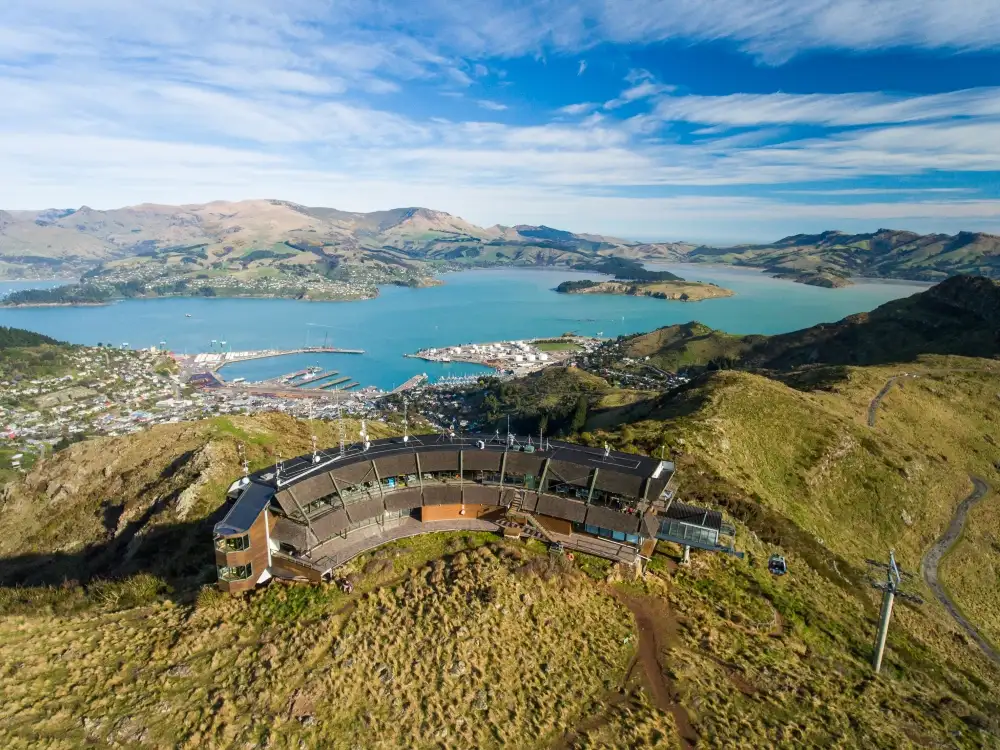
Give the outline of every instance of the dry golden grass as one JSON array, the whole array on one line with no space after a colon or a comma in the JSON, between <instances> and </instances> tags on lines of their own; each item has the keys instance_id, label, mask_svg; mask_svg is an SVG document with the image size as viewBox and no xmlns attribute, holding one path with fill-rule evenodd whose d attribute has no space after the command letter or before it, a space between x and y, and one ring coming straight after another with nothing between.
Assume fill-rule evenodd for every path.
<instances>
[{"instance_id":1,"label":"dry golden grass","mask_svg":"<svg viewBox=\"0 0 1000 750\"><path fill-rule=\"evenodd\" d=\"M664 589L650 585L650 595L667 596L678 621L677 639L666 658L685 705L705 747L746 748L821 748L996 747L1000 739L995 713L998 671L967 646L941 646L951 640L947 625L906 604L898 606L881 675L875 678L869 664L876 617L874 595L859 595L833 584L796 557L791 560L791 574L778 580L766 572L766 559L773 548L750 541L749 564L721 556L695 555L691 568L678 570Z\"/></svg>"},{"instance_id":2,"label":"dry golden grass","mask_svg":"<svg viewBox=\"0 0 1000 750\"><path fill-rule=\"evenodd\" d=\"M526 570L526 552L468 536L457 553L411 569L389 585L377 586L397 566L415 563L434 546L392 554L357 562L361 571L375 558L394 563L360 582L354 597L347 597L335 586L272 586L243 598L203 593L195 606L154 605L114 613L104 608L60 619L44 616L10 616L0 619L0 695L0 745L7 748L78 747L87 743L179 747L247 747L266 742L271 748L325 747L535 747L571 728L620 678L633 649L630 613L580 573L570 572L544 579Z\"/></svg>"}]
</instances>

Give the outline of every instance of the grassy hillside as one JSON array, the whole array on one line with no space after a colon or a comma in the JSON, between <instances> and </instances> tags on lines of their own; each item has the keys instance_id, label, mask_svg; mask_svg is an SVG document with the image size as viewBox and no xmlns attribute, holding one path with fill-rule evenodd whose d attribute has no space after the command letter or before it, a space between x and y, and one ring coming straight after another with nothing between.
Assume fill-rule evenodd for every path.
<instances>
[{"instance_id":1,"label":"grassy hillside","mask_svg":"<svg viewBox=\"0 0 1000 750\"><path fill-rule=\"evenodd\" d=\"M887 303L870 312L851 316L840 321L773 336L735 336L711 329L697 322L665 327L649 333L627 337L622 343L627 356L639 358L650 357L650 363L669 371L697 368L737 368L788 371L806 365L861 365L911 362L922 354L951 354L976 357L1000 357L1000 282L980 277L955 276L923 292Z\"/></svg>"},{"instance_id":2,"label":"grassy hillside","mask_svg":"<svg viewBox=\"0 0 1000 750\"><path fill-rule=\"evenodd\" d=\"M887 303L870 312L852 316L833 324L823 324L799 331L770 337L753 348L743 359L744 364L768 368L786 369L809 363L838 364L876 364L911 361L921 354L954 354L979 357L991 357L1000 354L1000 282L980 277L955 276L922 293Z\"/></svg>"},{"instance_id":3,"label":"grassy hillside","mask_svg":"<svg viewBox=\"0 0 1000 750\"><path fill-rule=\"evenodd\" d=\"M512 381L488 382L486 387L478 396L478 407L486 424L506 429L508 416L513 430L534 435L541 431L550 436L567 434L579 431L593 411L601 408L621 406L650 396L650 394L625 390L614 387L602 378L575 367L549 367L526 377Z\"/></svg>"},{"instance_id":4,"label":"grassy hillside","mask_svg":"<svg viewBox=\"0 0 1000 750\"><path fill-rule=\"evenodd\" d=\"M728 366L739 361L741 357L764 337L758 336L737 336L716 330L697 322L669 326L647 333L627 337L623 342L626 355L636 358L649 358L650 364L671 372L695 368Z\"/></svg>"},{"instance_id":5,"label":"grassy hillside","mask_svg":"<svg viewBox=\"0 0 1000 750\"><path fill-rule=\"evenodd\" d=\"M865 395L885 373L860 370L841 392L809 394L744 373L715 374L675 403L647 403L648 420L608 433L621 447L646 448L666 439L679 452L685 499L725 506L737 520L745 560L695 554L691 568L680 569L660 551L645 582L625 582L605 564L579 555L574 565L552 561L541 549L465 533L405 540L356 560L346 572L356 584L350 597L334 586L275 585L243 597L225 597L206 585L213 564L205 540L227 482L236 474L235 441L245 442L255 466L307 447L309 428L283 416L160 427L142 435L74 446L42 465L28 481L6 490L0 518L11 530L3 549L5 579L19 569L10 556L35 553L26 581L90 571L126 576L118 581L0 589L0 691L0 740L7 747L36 747L47 743L292 748L300 746L443 747L685 747L680 738L704 747L991 747L999 740L1000 677L933 606L898 608L883 676L874 680L867 663L876 614L874 593L858 581L857 555L897 540L903 562L909 562L924 532L894 521L866 532L871 512L855 519L839 506L872 507L871 496L855 489L838 462L846 462L882 503L898 488L889 461L922 462L906 501L917 528L948 515L952 492L962 493L959 462L980 444L953 445L967 412L951 412L941 386L972 395L991 386L990 373L958 372L902 392L925 411L934 404L953 420L926 448L906 443L910 414L887 400L883 426L864 432ZM754 412L779 408L798 431L787 441ZM765 569L772 550L789 556L791 575L775 580ZM120 522L109 532L103 496L121 504ZM124 548L102 560L95 552L116 534ZM129 520L146 519L140 532L125 542ZM58 565L88 549L73 568ZM927 492L949 500L927 505ZM859 444L840 448L844 433ZM96 456L116 456L106 467Z\"/></svg>"}]
</instances>

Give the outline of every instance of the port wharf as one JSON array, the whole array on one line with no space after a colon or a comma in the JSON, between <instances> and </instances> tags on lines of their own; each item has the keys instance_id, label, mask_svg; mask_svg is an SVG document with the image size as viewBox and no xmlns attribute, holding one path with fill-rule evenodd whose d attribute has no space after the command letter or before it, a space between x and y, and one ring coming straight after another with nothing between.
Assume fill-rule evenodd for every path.
<instances>
[{"instance_id":1,"label":"port wharf","mask_svg":"<svg viewBox=\"0 0 1000 750\"><path fill-rule=\"evenodd\" d=\"M189 358L192 364L205 367L213 371L220 369L226 365L258 359L286 356L294 354L313 353L364 354L365 350L330 347L304 347L292 349L269 349L253 351L219 352L201 353Z\"/></svg>"},{"instance_id":2,"label":"port wharf","mask_svg":"<svg viewBox=\"0 0 1000 750\"><path fill-rule=\"evenodd\" d=\"M465 362L486 365L495 369L512 371L518 374L525 374L551 365L563 363L584 351L589 351L598 345L601 340L582 336L560 336L555 337L473 344L424 349L404 356L438 362ZM544 345L551 342L557 342L566 346L552 348Z\"/></svg>"}]
</instances>

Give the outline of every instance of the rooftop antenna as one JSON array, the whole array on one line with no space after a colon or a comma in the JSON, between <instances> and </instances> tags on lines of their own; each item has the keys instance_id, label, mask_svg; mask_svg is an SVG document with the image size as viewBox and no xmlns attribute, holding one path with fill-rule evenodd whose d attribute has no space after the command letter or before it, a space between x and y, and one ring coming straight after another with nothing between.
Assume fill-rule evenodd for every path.
<instances>
[{"instance_id":1,"label":"rooftop antenna","mask_svg":"<svg viewBox=\"0 0 1000 750\"><path fill-rule=\"evenodd\" d=\"M403 442L408 443L410 438L408 432L408 399L404 394L403 399L403 423L404 431Z\"/></svg>"},{"instance_id":2,"label":"rooftop antenna","mask_svg":"<svg viewBox=\"0 0 1000 750\"><path fill-rule=\"evenodd\" d=\"M315 433L314 424L312 416L312 401L310 400L307 405L308 420L311 434L312 456L312 463L319 463L321 459L318 452L317 443L317 437Z\"/></svg>"},{"instance_id":3,"label":"rooftop antenna","mask_svg":"<svg viewBox=\"0 0 1000 750\"><path fill-rule=\"evenodd\" d=\"M606 442L604 444L604 457L609 459L610 455L611 449L610 445Z\"/></svg>"},{"instance_id":4,"label":"rooftop antenna","mask_svg":"<svg viewBox=\"0 0 1000 750\"><path fill-rule=\"evenodd\" d=\"M345 454L345 427L343 419L342 407L340 398L339 391L335 391L335 396L337 412L337 417L339 433L339 454L342 459Z\"/></svg>"},{"instance_id":5,"label":"rooftop antenna","mask_svg":"<svg viewBox=\"0 0 1000 750\"><path fill-rule=\"evenodd\" d=\"M884 591L879 625L875 641L872 666L875 673L879 673L881 667L894 600L896 596L921 605L924 601L918 596L900 589L903 581L912 579L912 575L900 569L895 560L894 551L890 549L888 564L872 560L865 560L870 568L876 568L885 571L886 576L884 581L869 580L871 587Z\"/></svg>"},{"instance_id":6,"label":"rooftop antenna","mask_svg":"<svg viewBox=\"0 0 1000 750\"><path fill-rule=\"evenodd\" d=\"M366 420L362 418L361 423L360 436L363 446L363 451L368 451L370 447L370 443L366 425Z\"/></svg>"},{"instance_id":7,"label":"rooftop antenna","mask_svg":"<svg viewBox=\"0 0 1000 750\"><path fill-rule=\"evenodd\" d=\"M282 463L281 455L280 451L276 451L276 459L275 472L276 482L280 482L281 477Z\"/></svg>"},{"instance_id":8,"label":"rooftop antenna","mask_svg":"<svg viewBox=\"0 0 1000 750\"><path fill-rule=\"evenodd\" d=\"M244 444L240 441L237 445L238 456L242 467L244 477L248 477L249 471L249 467Z\"/></svg>"}]
</instances>

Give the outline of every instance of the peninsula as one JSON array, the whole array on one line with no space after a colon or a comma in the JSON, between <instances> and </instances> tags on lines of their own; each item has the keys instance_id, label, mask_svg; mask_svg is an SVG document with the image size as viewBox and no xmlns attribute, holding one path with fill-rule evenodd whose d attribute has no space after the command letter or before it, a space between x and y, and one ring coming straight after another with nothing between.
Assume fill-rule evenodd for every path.
<instances>
[{"instance_id":1,"label":"peninsula","mask_svg":"<svg viewBox=\"0 0 1000 750\"><path fill-rule=\"evenodd\" d=\"M734 296L734 292L711 283L689 282L684 280L643 282L582 280L563 282L555 288L556 292L570 294L610 294L634 296L645 296L660 299L690 302Z\"/></svg>"}]
</instances>

